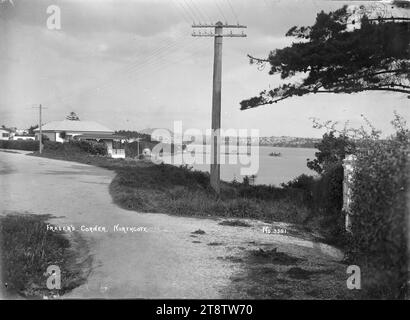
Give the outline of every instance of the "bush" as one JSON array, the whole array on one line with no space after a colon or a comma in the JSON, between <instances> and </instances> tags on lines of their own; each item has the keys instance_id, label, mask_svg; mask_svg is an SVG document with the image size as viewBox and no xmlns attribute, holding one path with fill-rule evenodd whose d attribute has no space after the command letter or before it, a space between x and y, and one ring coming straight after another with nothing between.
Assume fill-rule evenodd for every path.
<instances>
[{"instance_id":1,"label":"bush","mask_svg":"<svg viewBox=\"0 0 410 320\"><path fill-rule=\"evenodd\" d=\"M75 145L79 147L82 150L92 155L107 155L107 148L105 144L100 142L90 141L81 140L79 141L70 141L69 144Z\"/></svg>"},{"instance_id":2,"label":"bush","mask_svg":"<svg viewBox=\"0 0 410 320\"><path fill-rule=\"evenodd\" d=\"M28 151L37 151L39 148L39 143L38 141L30 140L0 140L0 148L5 149L25 150Z\"/></svg>"},{"instance_id":3,"label":"bush","mask_svg":"<svg viewBox=\"0 0 410 320\"><path fill-rule=\"evenodd\" d=\"M309 214L305 223L309 223L313 227L318 229L326 239L329 242L334 244L343 245L345 241L344 220L344 216L342 212L343 200L343 166L336 163L332 165L328 165L327 169L318 177L309 176L304 174L287 183L281 185L288 194L292 190L298 190L302 192L302 201L309 210Z\"/></svg>"},{"instance_id":4,"label":"bush","mask_svg":"<svg viewBox=\"0 0 410 320\"><path fill-rule=\"evenodd\" d=\"M350 139L346 134L342 133L337 136L335 135L336 131L334 129L329 132L324 134L321 141L314 145L319 151L315 153L316 159L313 160L307 159L307 167L312 170L313 170L320 174L327 170L334 165L337 164L341 165L343 160L347 154L351 154L355 152L356 147L353 139Z\"/></svg>"},{"instance_id":5,"label":"bush","mask_svg":"<svg viewBox=\"0 0 410 320\"><path fill-rule=\"evenodd\" d=\"M148 140L145 137L144 140L140 140L139 142L129 142L131 143L126 142L125 145L125 153L126 157L134 158L142 154L142 151L147 148L151 150L161 142ZM176 148L174 144L167 144L163 143L163 146L166 150L168 147L168 151L172 153L176 152Z\"/></svg>"},{"instance_id":6,"label":"bush","mask_svg":"<svg viewBox=\"0 0 410 320\"><path fill-rule=\"evenodd\" d=\"M71 141L63 143L57 142L48 141L44 143L44 151L48 151L66 153L85 153L93 155L103 155L101 156L107 155L107 148L105 144L93 141L79 140L81 141Z\"/></svg>"},{"instance_id":7,"label":"bush","mask_svg":"<svg viewBox=\"0 0 410 320\"><path fill-rule=\"evenodd\" d=\"M380 298L395 299L404 297L407 278L406 234L406 195L408 170L406 171L409 137L408 132L402 130L389 140L368 139L361 150L357 155L355 166L352 189L353 193L351 210L353 215L352 224L352 236L349 255L352 260L366 270L366 274L372 275L363 279L363 285L372 298Z\"/></svg>"},{"instance_id":8,"label":"bush","mask_svg":"<svg viewBox=\"0 0 410 320\"><path fill-rule=\"evenodd\" d=\"M153 142L146 140L142 140L138 142L125 143L125 153L126 157L133 158L134 158L141 155L143 150L146 148L152 149L158 142Z\"/></svg>"},{"instance_id":9,"label":"bush","mask_svg":"<svg viewBox=\"0 0 410 320\"><path fill-rule=\"evenodd\" d=\"M344 216L342 212L343 202L343 166L339 164L335 164L327 169L313 185L312 196L312 209L314 214L319 216L318 223L319 227L322 231L324 236L331 242L337 244L344 244L345 238L345 233Z\"/></svg>"},{"instance_id":10,"label":"bush","mask_svg":"<svg viewBox=\"0 0 410 320\"><path fill-rule=\"evenodd\" d=\"M306 191L311 192L313 184L314 184L315 180L313 176L305 175L307 174L303 174L286 183L283 183L280 185L284 188L294 188L301 189Z\"/></svg>"}]
</instances>

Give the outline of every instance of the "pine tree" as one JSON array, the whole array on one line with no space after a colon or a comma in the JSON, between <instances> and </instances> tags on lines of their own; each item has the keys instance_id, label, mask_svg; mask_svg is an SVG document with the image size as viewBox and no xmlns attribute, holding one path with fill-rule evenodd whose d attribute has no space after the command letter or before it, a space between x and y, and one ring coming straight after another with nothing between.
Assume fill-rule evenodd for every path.
<instances>
[{"instance_id":1,"label":"pine tree","mask_svg":"<svg viewBox=\"0 0 410 320\"><path fill-rule=\"evenodd\" d=\"M365 91L377 91L398 92L410 95L410 19L370 19L364 14L356 24L360 27L351 30L347 29L352 13L345 7L329 13L320 12L317 16L314 25L309 27L293 27L285 34L299 40L288 47L271 51L267 59L259 59L248 55L251 64L255 63L260 66L266 64L270 65L269 75L280 74L283 80L288 79L296 75L301 75L303 80L285 83L276 88L262 91L258 96L243 100L240 104L242 110L273 103L295 96L301 96L312 93L353 93Z\"/></svg>"},{"instance_id":2,"label":"pine tree","mask_svg":"<svg viewBox=\"0 0 410 320\"><path fill-rule=\"evenodd\" d=\"M72 121L80 121L80 119L79 118L75 112L70 112L70 114L66 116L66 119Z\"/></svg>"}]
</instances>

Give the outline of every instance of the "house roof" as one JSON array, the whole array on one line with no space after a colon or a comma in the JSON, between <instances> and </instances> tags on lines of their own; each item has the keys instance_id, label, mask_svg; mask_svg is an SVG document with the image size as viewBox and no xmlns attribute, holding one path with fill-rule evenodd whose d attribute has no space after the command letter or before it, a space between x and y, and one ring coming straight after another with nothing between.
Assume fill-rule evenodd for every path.
<instances>
[{"instance_id":1,"label":"house roof","mask_svg":"<svg viewBox=\"0 0 410 320\"><path fill-rule=\"evenodd\" d=\"M61 121L56 121L50 122L42 126L42 131L58 131L58 132L62 131L77 132L75 131L82 132L95 132L114 133L114 131L102 125L92 121L81 121L63 120ZM33 131L39 132L38 128Z\"/></svg>"},{"instance_id":2,"label":"house roof","mask_svg":"<svg viewBox=\"0 0 410 320\"><path fill-rule=\"evenodd\" d=\"M106 133L99 133L101 134L95 133L86 133L88 134L83 134L75 136L74 139L80 139L78 140L85 139L99 139L120 140L124 140L127 138L124 136L114 134Z\"/></svg>"}]
</instances>

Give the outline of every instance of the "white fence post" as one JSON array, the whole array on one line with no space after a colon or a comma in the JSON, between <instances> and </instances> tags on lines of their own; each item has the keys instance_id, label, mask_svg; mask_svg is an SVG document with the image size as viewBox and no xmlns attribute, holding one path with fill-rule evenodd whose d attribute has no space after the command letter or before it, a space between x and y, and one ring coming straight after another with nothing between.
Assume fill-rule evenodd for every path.
<instances>
[{"instance_id":1,"label":"white fence post","mask_svg":"<svg viewBox=\"0 0 410 320\"><path fill-rule=\"evenodd\" d=\"M352 222L351 208L350 207L352 199L352 185L353 181L354 163L357 157L353 155L347 155L343 162L344 173L343 186L343 210L346 214L345 219L345 228L347 232L351 232Z\"/></svg>"}]
</instances>

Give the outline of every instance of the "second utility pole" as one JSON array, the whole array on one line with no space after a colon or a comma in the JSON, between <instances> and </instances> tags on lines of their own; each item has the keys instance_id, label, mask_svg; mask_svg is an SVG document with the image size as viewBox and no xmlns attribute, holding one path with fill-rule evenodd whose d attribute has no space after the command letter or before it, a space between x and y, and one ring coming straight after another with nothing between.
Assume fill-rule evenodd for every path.
<instances>
[{"instance_id":1,"label":"second utility pole","mask_svg":"<svg viewBox=\"0 0 410 320\"><path fill-rule=\"evenodd\" d=\"M39 110L39 125L38 123L39 134L38 139L39 137L39 153L41 154L43 150L42 127L42 111L43 109L47 109L47 107L44 108L41 103L38 107L32 107L34 108L38 108Z\"/></svg>"},{"instance_id":2,"label":"second utility pole","mask_svg":"<svg viewBox=\"0 0 410 320\"><path fill-rule=\"evenodd\" d=\"M43 149L42 136L42 106L40 103L39 108L39 153L41 154Z\"/></svg>"},{"instance_id":3,"label":"second utility pole","mask_svg":"<svg viewBox=\"0 0 410 320\"><path fill-rule=\"evenodd\" d=\"M233 34L232 32L228 34L223 34L223 28L245 28L247 26L222 24L222 22L218 22L214 25L193 25L192 28L215 28L214 34L210 33L193 33L192 36L197 36L214 37L214 56L213 79L212 111L212 125L211 148L210 182L211 186L216 194L220 195L220 139L221 117L221 96L222 74L222 37L246 37L246 34Z\"/></svg>"}]
</instances>

